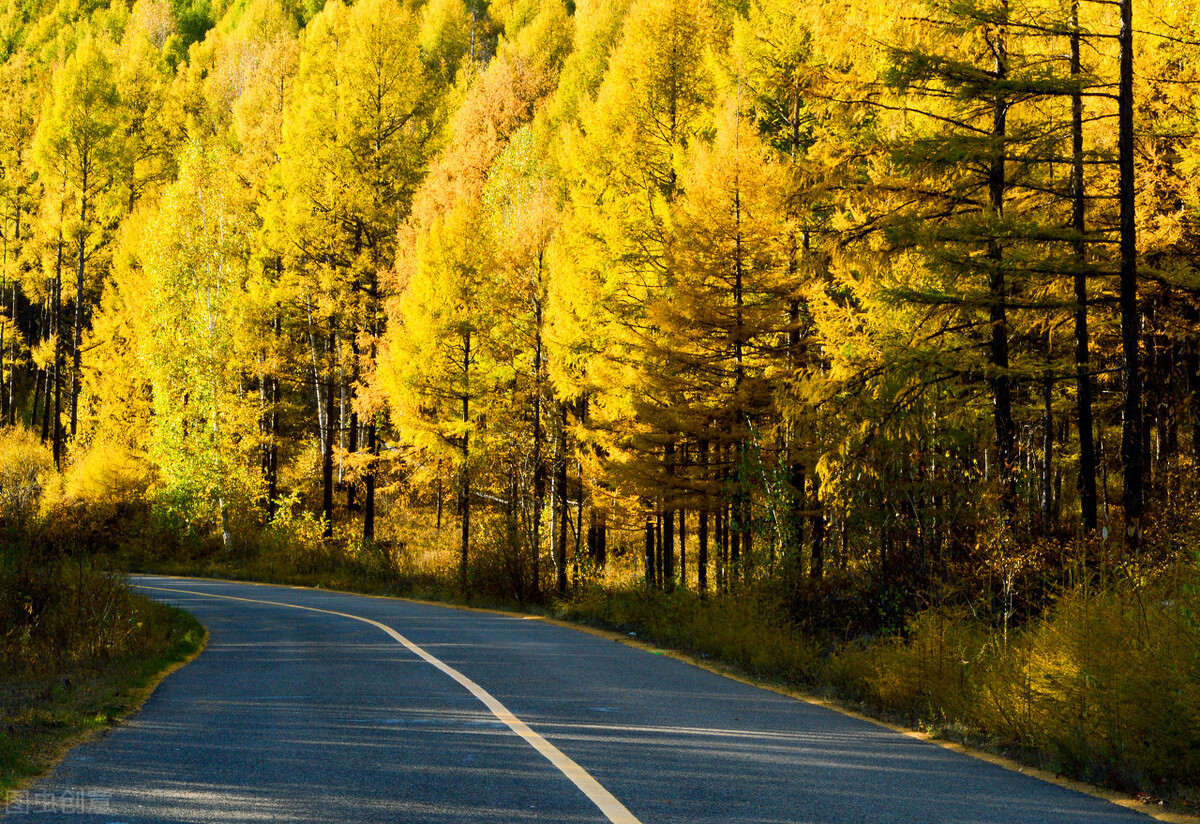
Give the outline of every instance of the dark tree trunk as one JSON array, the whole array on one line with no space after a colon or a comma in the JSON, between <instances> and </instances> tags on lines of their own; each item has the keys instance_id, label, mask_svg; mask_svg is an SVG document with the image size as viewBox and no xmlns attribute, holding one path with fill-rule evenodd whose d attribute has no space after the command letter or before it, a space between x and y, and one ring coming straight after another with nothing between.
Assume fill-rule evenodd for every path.
<instances>
[{"instance_id":1,"label":"dark tree trunk","mask_svg":"<svg viewBox=\"0 0 1200 824\"><path fill-rule=\"evenodd\" d=\"M1082 89L1072 94L1072 167L1071 184L1072 206L1072 229L1075 235L1073 252L1075 257L1074 292L1075 309L1074 318L1076 383L1077 387L1077 420L1080 454L1078 479L1083 527L1085 532L1093 532L1097 526L1096 461L1092 414L1092 385L1089 362L1087 255L1085 236L1085 205ZM1073 0L1071 7L1071 74L1078 82L1081 75L1081 36L1078 19L1078 0Z\"/></svg>"},{"instance_id":2,"label":"dark tree trunk","mask_svg":"<svg viewBox=\"0 0 1200 824\"><path fill-rule=\"evenodd\" d=\"M1121 456L1123 467L1123 505L1126 528L1126 542L1130 551L1136 552L1140 548L1143 492L1141 375L1139 357L1139 326L1140 314L1138 310L1135 205L1135 154L1133 124L1133 23L1132 0L1120 0L1120 60L1118 98L1118 138L1120 226L1120 271L1119 302L1122 341L1123 415Z\"/></svg>"},{"instance_id":3,"label":"dark tree trunk","mask_svg":"<svg viewBox=\"0 0 1200 824\"><path fill-rule=\"evenodd\" d=\"M678 529L679 555L678 580L679 586L685 589L687 588L687 574L686 547L687 531L686 508L680 507L678 511L679 524Z\"/></svg>"},{"instance_id":4,"label":"dark tree trunk","mask_svg":"<svg viewBox=\"0 0 1200 824\"><path fill-rule=\"evenodd\" d=\"M468 566L470 541L471 483L469 463L470 455L470 436L469 429L471 392L470 383L470 372L472 339L470 329L463 335L463 371L464 385L461 400L461 422L464 428L461 444L461 461L459 505L460 509L460 554L459 573L460 585L465 592L468 584Z\"/></svg>"},{"instance_id":5,"label":"dark tree trunk","mask_svg":"<svg viewBox=\"0 0 1200 824\"><path fill-rule=\"evenodd\" d=\"M1041 518L1044 535L1049 535L1052 525L1053 488L1052 465L1053 433L1052 399L1053 373L1048 372L1044 377L1042 389L1043 411L1043 456L1041 478Z\"/></svg>"},{"instance_id":6,"label":"dark tree trunk","mask_svg":"<svg viewBox=\"0 0 1200 824\"><path fill-rule=\"evenodd\" d=\"M323 495L322 500L322 515L324 526L324 536L331 539L333 535L333 498L334 488L333 449L335 444L337 412L336 408L335 387L336 374L335 361L336 333L331 331L328 338L328 345L330 360L326 379L325 392L326 412L325 416L324 447L322 469Z\"/></svg>"},{"instance_id":7,"label":"dark tree trunk","mask_svg":"<svg viewBox=\"0 0 1200 824\"><path fill-rule=\"evenodd\" d=\"M359 451L358 437L359 423L358 413L353 407L353 390L350 390L351 404L349 419L346 452L351 455ZM352 355L350 381L351 388L357 383L359 372L359 348L356 334L351 333L351 351ZM357 511L356 491L357 485L353 477L346 482L346 496L347 512L353 512Z\"/></svg>"},{"instance_id":8,"label":"dark tree trunk","mask_svg":"<svg viewBox=\"0 0 1200 824\"><path fill-rule=\"evenodd\" d=\"M698 515L698 543L697 564L698 586L699 593L703 598L707 593L709 508L707 494L703 494L701 498ZM699 468L701 484L707 481L708 453L708 440L700 440L699 445Z\"/></svg>"},{"instance_id":9,"label":"dark tree trunk","mask_svg":"<svg viewBox=\"0 0 1200 824\"><path fill-rule=\"evenodd\" d=\"M269 441L267 449L266 462L267 500L269 517L274 517L278 506L278 468L280 424L281 383L277 374L272 374L269 379L270 383L269 403L270 407L268 418ZM277 346L281 333L281 315L277 312L274 319L273 329Z\"/></svg>"},{"instance_id":10,"label":"dark tree trunk","mask_svg":"<svg viewBox=\"0 0 1200 824\"><path fill-rule=\"evenodd\" d=\"M82 176L80 206L80 221L78 247L75 312L72 339L72 373L70 407L70 434L73 440L77 433L78 409L78 399L81 387L80 375L81 361L81 352L80 347L84 313L84 284L88 198L87 198L89 163L85 161L82 165Z\"/></svg>"},{"instance_id":11,"label":"dark tree trunk","mask_svg":"<svg viewBox=\"0 0 1200 824\"><path fill-rule=\"evenodd\" d=\"M376 478L379 450L377 432L376 416L371 414L366 433L368 458L369 462L364 480L365 486L363 536L365 545L373 543L375 535L376 491Z\"/></svg>"},{"instance_id":12,"label":"dark tree trunk","mask_svg":"<svg viewBox=\"0 0 1200 824\"><path fill-rule=\"evenodd\" d=\"M569 518L569 512L567 492L566 451L566 407L565 402L562 406L562 414L559 453L559 458L555 465L557 499L555 503L558 509L557 528L556 589L560 597L566 595L568 582L567 569L567 533Z\"/></svg>"},{"instance_id":13,"label":"dark tree trunk","mask_svg":"<svg viewBox=\"0 0 1200 824\"><path fill-rule=\"evenodd\" d=\"M655 563L656 565L655 537L656 533L653 514L647 513L644 528L644 557L646 584L651 588L656 587Z\"/></svg>"},{"instance_id":14,"label":"dark tree trunk","mask_svg":"<svg viewBox=\"0 0 1200 824\"><path fill-rule=\"evenodd\" d=\"M809 574L812 580L820 580L823 576L825 561L826 520L820 498L820 477L815 471L812 475L813 505L813 513L811 517L812 545Z\"/></svg>"},{"instance_id":15,"label":"dark tree trunk","mask_svg":"<svg viewBox=\"0 0 1200 824\"><path fill-rule=\"evenodd\" d=\"M661 502L656 512L655 521L655 560L656 580L659 588L665 588L664 568L663 557L663 518Z\"/></svg>"},{"instance_id":16,"label":"dark tree trunk","mask_svg":"<svg viewBox=\"0 0 1200 824\"><path fill-rule=\"evenodd\" d=\"M541 375L543 366L543 343L542 339L543 311L539 293L538 298L535 302L533 385L533 441L532 446L533 496L531 536L532 550L532 574L535 598L540 591L540 565L541 531L546 489L546 474L543 456L542 397Z\"/></svg>"},{"instance_id":17,"label":"dark tree trunk","mask_svg":"<svg viewBox=\"0 0 1200 824\"><path fill-rule=\"evenodd\" d=\"M994 374L990 380L993 398L998 468L1000 473L1001 505L1010 529L1014 527L1017 506L1016 481L1015 427L1012 410L1011 383L1009 373L1009 345L1007 321L1008 284L1005 276L1003 247L995 237L988 242L988 257L992 265L989 284L991 339L990 346L990 363ZM1006 117L1009 103L1004 92L997 90L993 105L992 138L996 146L988 168L989 204L993 220L1000 221L1003 217L1007 183L1005 161ZM992 41L995 80L1002 83L1008 74L1008 58L1005 41L1006 32L1001 30Z\"/></svg>"},{"instance_id":18,"label":"dark tree trunk","mask_svg":"<svg viewBox=\"0 0 1200 824\"><path fill-rule=\"evenodd\" d=\"M50 421L53 457L56 468L61 468L62 437L61 414L61 394L62 382L61 375L63 356L60 331L61 315L61 293L62 279L61 275L63 244L60 233L58 248L58 261L51 310L52 314L51 323L52 332L55 338L53 376L53 388L54 400L52 417Z\"/></svg>"},{"instance_id":19,"label":"dark tree trunk","mask_svg":"<svg viewBox=\"0 0 1200 824\"><path fill-rule=\"evenodd\" d=\"M668 481L664 496L664 503L662 517L663 535L662 576L661 581L663 588L669 590L673 588L675 581L674 558L675 546L675 511L669 502L671 498L676 456L676 444L671 440L664 448L664 462Z\"/></svg>"}]
</instances>

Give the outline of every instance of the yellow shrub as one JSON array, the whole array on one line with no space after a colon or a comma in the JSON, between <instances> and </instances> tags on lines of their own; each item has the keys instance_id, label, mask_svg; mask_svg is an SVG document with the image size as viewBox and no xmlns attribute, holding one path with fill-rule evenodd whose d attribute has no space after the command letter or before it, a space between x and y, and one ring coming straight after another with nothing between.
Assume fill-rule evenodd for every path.
<instances>
[{"instance_id":1,"label":"yellow shrub","mask_svg":"<svg viewBox=\"0 0 1200 824\"><path fill-rule=\"evenodd\" d=\"M920 721L937 723L967 721L975 698L975 672L990 648L989 633L977 622L962 610L930 609L917 614L909 623L907 637L886 639L841 651L830 663L830 674L835 684L856 698Z\"/></svg>"},{"instance_id":2,"label":"yellow shrub","mask_svg":"<svg viewBox=\"0 0 1200 824\"><path fill-rule=\"evenodd\" d=\"M49 449L29 431L22 428L8 428L0 432L0 523L8 528L23 529L38 511L42 495L48 481L55 475L52 455Z\"/></svg>"},{"instance_id":3,"label":"yellow shrub","mask_svg":"<svg viewBox=\"0 0 1200 824\"><path fill-rule=\"evenodd\" d=\"M1119 786L1133 787L1148 778L1177 776L1200 781L1200 632L1186 592L1171 591L1162 586L1124 586L1095 593L1079 590L1063 597L1051 617L1031 630L1026 641L1028 715L1033 735L1050 744L1064 768Z\"/></svg>"},{"instance_id":4,"label":"yellow shrub","mask_svg":"<svg viewBox=\"0 0 1200 824\"><path fill-rule=\"evenodd\" d=\"M142 500L153 479L152 469L149 463L140 456L133 454L125 447L111 443L101 442L92 445L87 451L76 457L64 474L63 494L68 498L85 503L113 506Z\"/></svg>"}]
</instances>

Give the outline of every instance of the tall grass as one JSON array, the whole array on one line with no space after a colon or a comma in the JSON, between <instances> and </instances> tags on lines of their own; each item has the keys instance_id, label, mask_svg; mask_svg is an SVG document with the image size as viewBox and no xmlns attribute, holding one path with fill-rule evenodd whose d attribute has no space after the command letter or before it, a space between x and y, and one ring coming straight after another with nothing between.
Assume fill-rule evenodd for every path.
<instances>
[{"instance_id":1,"label":"tall grass","mask_svg":"<svg viewBox=\"0 0 1200 824\"><path fill-rule=\"evenodd\" d=\"M781 613L768 600L755 597L714 597L703 601L692 591L680 590L670 593L632 588L592 588L579 598L562 604L558 613L562 618L598 623L611 628L638 634L646 640L730 663L751 674L768 679L807 683L815 677L820 659L819 649L813 641L790 631Z\"/></svg>"},{"instance_id":2,"label":"tall grass","mask_svg":"<svg viewBox=\"0 0 1200 824\"><path fill-rule=\"evenodd\" d=\"M1044 617L1006 635L962 610L927 610L913 617L903 637L850 646L829 657L828 679L842 694L942 731L966 733L1023 751L1048 769L1123 791L1193 798L1200 782L1200 600L1195 569L1182 576L1144 580L1128 578L1104 585L1081 585L1059 596Z\"/></svg>"}]
</instances>

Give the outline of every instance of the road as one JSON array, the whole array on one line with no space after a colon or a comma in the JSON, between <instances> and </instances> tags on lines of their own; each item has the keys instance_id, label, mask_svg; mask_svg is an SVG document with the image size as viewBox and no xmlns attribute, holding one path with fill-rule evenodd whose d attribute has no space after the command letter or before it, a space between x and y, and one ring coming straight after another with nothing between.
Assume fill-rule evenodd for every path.
<instances>
[{"instance_id":1,"label":"road","mask_svg":"<svg viewBox=\"0 0 1200 824\"><path fill-rule=\"evenodd\" d=\"M975 824L1148 824L1147 816L830 710L738 682L663 655L539 620L323 591L188 579L134 578L147 593L189 610L210 629L210 643L200 657L165 680L134 719L75 751L18 806L11 805L4 821L141 824L145 822L392 822L440 824L476 822L768 823L840 824L961 822Z\"/></svg>"}]
</instances>

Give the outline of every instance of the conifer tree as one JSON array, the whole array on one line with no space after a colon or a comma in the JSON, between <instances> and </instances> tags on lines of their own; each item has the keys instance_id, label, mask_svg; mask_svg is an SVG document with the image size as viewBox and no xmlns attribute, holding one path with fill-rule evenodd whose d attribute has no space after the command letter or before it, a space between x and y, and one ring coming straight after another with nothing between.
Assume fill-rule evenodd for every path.
<instances>
[{"instance_id":1,"label":"conifer tree","mask_svg":"<svg viewBox=\"0 0 1200 824\"><path fill-rule=\"evenodd\" d=\"M75 269L74 317L72 327L72 379L70 391L70 433L73 437L77 431L81 343L90 283L85 279L87 263L106 242L107 203L103 200L113 189L118 176L124 136L120 127L115 71L106 43L91 34L85 34L74 52L56 72L51 95L47 100L35 140L35 152L40 170L62 191L64 209L69 208L71 222L64 240L71 242Z\"/></svg>"}]
</instances>

